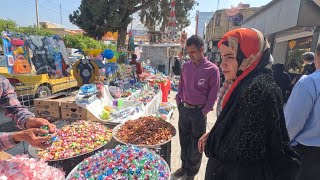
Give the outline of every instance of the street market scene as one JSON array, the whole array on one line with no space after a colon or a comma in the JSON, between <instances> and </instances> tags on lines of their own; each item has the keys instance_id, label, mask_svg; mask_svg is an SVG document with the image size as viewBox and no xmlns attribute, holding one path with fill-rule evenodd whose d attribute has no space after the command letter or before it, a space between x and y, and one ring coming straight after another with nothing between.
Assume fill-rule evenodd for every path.
<instances>
[{"instance_id":1,"label":"street market scene","mask_svg":"<svg viewBox=\"0 0 320 180\"><path fill-rule=\"evenodd\" d=\"M2 2L0 16L0 180L197 180L320 180L320 0L112 0L12 0Z\"/></svg>"}]
</instances>

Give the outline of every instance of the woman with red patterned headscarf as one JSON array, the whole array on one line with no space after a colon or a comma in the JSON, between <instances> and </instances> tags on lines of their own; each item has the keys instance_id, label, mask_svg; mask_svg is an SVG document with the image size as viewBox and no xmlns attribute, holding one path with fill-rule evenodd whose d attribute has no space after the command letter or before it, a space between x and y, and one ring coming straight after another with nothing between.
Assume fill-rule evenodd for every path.
<instances>
[{"instance_id":1,"label":"woman with red patterned headscarf","mask_svg":"<svg viewBox=\"0 0 320 180\"><path fill-rule=\"evenodd\" d=\"M300 158L289 146L289 139L284 117L282 95L280 88L276 84L271 73L271 69L269 46L267 40L263 37L262 33L254 29L240 28L226 33L218 45L221 53L222 59L221 68L226 80L220 90L217 108L217 120L210 133L205 134L199 139L198 147L200 152L204 151L209 158L206 171L206 179L219 180L294 180L297 171L300 167Z\"/></svg>"}]
</instances>

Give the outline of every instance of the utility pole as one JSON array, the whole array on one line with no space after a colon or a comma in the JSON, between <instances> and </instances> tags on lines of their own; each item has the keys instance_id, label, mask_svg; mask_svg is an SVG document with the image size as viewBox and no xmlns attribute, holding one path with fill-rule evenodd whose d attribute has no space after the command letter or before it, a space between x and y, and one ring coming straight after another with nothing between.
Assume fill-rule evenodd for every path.
<instances>
[{"instance_id":1,"label":"utility pole","mask_svg":"<svg viewBox=\"0 0 320 180\"><path fill-rule=\"evenodd\" d=\"M216 10L220 9L219 8L219 0L217 2L217 9Z\"/></svg>"},{"instance_id":2,"label":"utility pole","mask_svg":"<svg viewBox=\"0 0 320 180\"><path fill-rule=\"evenodd\" d=\"M41 28L39 26L39 20L38 7L38 0L35 0L36 6L36 24L37 28Z\"/></svg>"},{"instance_id":3,"label":"utility pole","mask_svg":"<svg viewBox=\"0 0 320 180\"><path fill-rule=\"evenodd\" d=\"M62 29L62 9L61 0L60 2L60 23Z\"/></svg>"}]
</instances>

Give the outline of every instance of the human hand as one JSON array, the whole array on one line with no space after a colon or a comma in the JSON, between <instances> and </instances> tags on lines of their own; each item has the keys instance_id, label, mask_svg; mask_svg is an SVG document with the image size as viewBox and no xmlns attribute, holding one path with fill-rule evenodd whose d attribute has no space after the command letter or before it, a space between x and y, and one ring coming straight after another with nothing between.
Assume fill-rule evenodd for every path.
<instances>
[{"instance_id":1,"label":"human hand","mask_svg":"<svg viewBox=\"0 0 320 180\"><path fill-rule=\"evenodd\" d=\"M25 125L27 129L32 128L40 128L42 126L48 126L49 130L50 133L54 133L56 129L56 125L55 125L51 123L47 120L42 118L37 118L31 117L26 121Z\"/></svg>"},{"instance_id":2,"label":"human hand","mask_svg":"<svg viewBox=\"0 0 320 180\"><path fill-rule=\"evenodd\" d=\"M44 149L51 146L51 143L49 144L44 143L48 141L51 139L51 136L47 136L43 137L37 136L40 134L45 134L49 132L43 129L33 128L25 130L16 132L12 135L12 137L13 141L17 142L24 141L28 142L31 146L36 147L43 149Z\"/></svg>"},{"instance_id":3,"label":"human hand","mask_svg":"<svg viewBox=\"0 0 320 180\"><path fill-rule=\"evenodd\" d=\"M204 151L208 136L209 136L209 133L206 133L202 135L202 136L198 141L198 149L201 154L203 151Z\"/></svg>"}]
</instances>

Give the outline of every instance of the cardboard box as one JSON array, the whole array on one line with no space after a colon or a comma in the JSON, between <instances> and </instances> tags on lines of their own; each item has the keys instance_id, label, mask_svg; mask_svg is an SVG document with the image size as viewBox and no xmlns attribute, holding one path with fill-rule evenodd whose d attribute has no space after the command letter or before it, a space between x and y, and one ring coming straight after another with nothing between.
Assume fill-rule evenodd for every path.
<instances>
[{"instance_id":1,"label":"cardboard box","mask_svg":"<svg viewBox=\"0 0 320 180\"><path fill-rule=\"evenodd\" d=\"M44 98L35 99L34 101L35 113L36 117L40 117L45 118L51 121L57 120L61 119L60 107L61 103L65 97L70 97L73 95L69 93L59 93L48 97Z\"/></svg>"},{"instance_id":2,"label":"cardboard box","mask_svg":"<svg viewBox=\"0 0 320 180\"><path fill-rule=\"evenodd\" d=\"M83 108L78 106L75 102L75 98L73 97L65 97L61 103L61 119L70 121L79 120L86 120L95 121L99 121L95 116L86 109Z\"/></svg>"}]
</instances>

